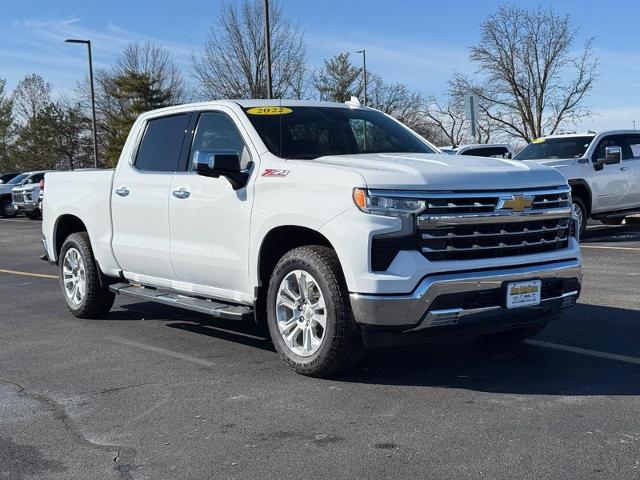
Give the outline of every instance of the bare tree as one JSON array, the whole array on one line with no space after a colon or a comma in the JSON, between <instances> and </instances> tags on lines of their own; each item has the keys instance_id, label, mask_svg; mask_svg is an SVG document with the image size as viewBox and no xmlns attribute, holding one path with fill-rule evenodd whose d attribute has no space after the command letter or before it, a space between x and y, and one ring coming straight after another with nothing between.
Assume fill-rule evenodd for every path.
<instances>
[{"instance_id":1,"label":"bare tree","mask_svg":"<svg viewBox=\"0 0 640 480\"><path fill-rule=\"evenodd\" d=\"M385 83L378 74L367 72L368 88L368 106L382 111L390 115L427 139L434 139L436 134L433 124L425 113L427 103L421 94L410 89L406 84L400 83Z\"/></svg>"},{"instance_id":2,"label":"bare tree","mask_svg":"<svg viewBox=\"0 0 640 480\"><path fill-rule=\"evenodd\" d=\"M202 53L193 57L193 70L198 86L199 92L203 97L212 99L229 98L267 98L266 62L263 21L264 17L263 2L259 0L243 0L239 7L231 4L223 4L217 21L211 28ZM306 90L305 50L302 33L297 25L291 23L285 18L280 3L272 0L270 7L270 25L273 93L276 98L303 98Z\"/></svg>"},{"instance_id":3,"label":"bare tree","mask_svg":"<svg viewBox=\"0 0 640 480\"><path fill-rule=\"evenodd\" d=\"M439 100L433 96L428 102L425 114L434 125L438 131L438 138L441 139L440 144L447 143L452 146L456 147L464 142L467 137L466 132L468 125L465 119L464 109L457 98L447 95L443 99Z\"/></svg>"},{"instance_id":4,"label":"bare tree","mask_svg":"<svg viewBox=\"0 0 640 480\"><path fill-rule=\"evenodd\" d=\"M18 115L19 119L23 124L28 122L32 119L45 107L51 103L51 92L52 88L51 84L45 81L40 75L33 73L25 76L17 85L12 96L15 109Z\"/></svg>"},{"instance_id":5,"label":"bare tree","mask_svg":"<svg viewBox=\"0 0 640 480\"><path fill-rule=\"evenodd\" d=\"M483 77L480 83L461 76L456 80L481 98L480 110L501 129L510 135L528 141L541 136L555 133L561 127L592 115L584 103L596 80L598 62L594 55L591 39L586 41L580 54L573 55L577 32L570 17L559 15L553 8L528 10L513 6L502 6L483 23L480 43L471 49L470 58L479 65L479 72Z\"/></svg>"}]
</instances>

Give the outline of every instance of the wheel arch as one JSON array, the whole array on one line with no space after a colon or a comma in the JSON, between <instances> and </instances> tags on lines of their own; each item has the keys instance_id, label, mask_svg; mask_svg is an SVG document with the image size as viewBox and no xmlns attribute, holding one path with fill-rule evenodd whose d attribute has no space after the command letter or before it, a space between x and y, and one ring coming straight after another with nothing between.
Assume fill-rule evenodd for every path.
<instances>
[{"instance_id":1,"label":"wheel arch","mask_svg":"<svg viewBox=\"0 0 640 480\"><path fill-rule=\"evenodd\" d=\"M571 188L572 192L572 196L578 196L583 202L586 206L588 215L590 216L592 212L592 193L590 188L586 181L578 179L569 180L569 184Z\"/></svg>"},{"instance_id":2,"label":"wheel arch","mask_svg":"<svg viewBox=\"0 0 640 480\"><path fill-rule=\"evenodd\" d=\"M53 240L53 245L56 262L59 261L59 256L62 249L62 246L65 240L69 235L79 232L89 232L84 222L78 217L72 214L64 214L57 219L54 227Z\"/></svg>"},{"instance_id":3,"label":"wheel arch","mask_svg":"<svg viewBox=\"0 0 640 480\"><path fill-rule=\"evenodd\" d=\"M266 319L266 296L269 280L271 273L282 256L292 249L307 245L320 245L336 250L331 243L323 234L311 228L297 225L280 225L270 230L264 237L260 245L257 262L257 268L258 284L256 294L256 322L263 323Z\"/></svg>"}]
</instances>

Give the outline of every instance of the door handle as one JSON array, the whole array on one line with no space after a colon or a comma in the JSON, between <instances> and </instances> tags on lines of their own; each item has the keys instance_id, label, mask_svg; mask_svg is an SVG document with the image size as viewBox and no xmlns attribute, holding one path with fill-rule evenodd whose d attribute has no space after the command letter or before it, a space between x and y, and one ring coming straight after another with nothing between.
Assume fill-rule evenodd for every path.
<instances>
[{"instance_id":1,"label":"door handle","mask_svg":"<svg viewBox=\"0 0 640 480\"><path fill-rule=\"evenodd\" d=\"M621 169L619 170L623 171L627 171L627 167L623 167L625 166L619 168Z\"/></svg>"},{"instance_id":2,"label":"door handle","mask_svg":"<svg viewBox=\"0 0 640 480\"><path fill-rule=\"evenodd\" d=\"M115 191L116 194L122 197L127 197L125 196L129 195L130 191L127 187L123 186L124 187L121 187L116 190Z\"/></svg>"},{"instance_id":3,"label":"door handle","mask_svg":"<svg viewBox=\"0 0 640 480\"><path fill-rule=\"evenodd\" d=\"M172 194L175 197L179 199L185 199L189 197L190 193L187 189L183 188L179 188L179 189L173 191Z\"/></svg>"}]
</instances>

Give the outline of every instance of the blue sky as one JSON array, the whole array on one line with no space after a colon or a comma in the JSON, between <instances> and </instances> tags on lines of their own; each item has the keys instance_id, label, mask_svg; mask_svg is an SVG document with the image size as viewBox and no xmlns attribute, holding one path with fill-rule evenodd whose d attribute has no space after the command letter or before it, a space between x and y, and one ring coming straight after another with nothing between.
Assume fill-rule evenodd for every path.
<instances>
[{"instance_id":1,"label":"blue sky","mask_svg":"<svg viewBox=\"0 0 640 480\"><path fill-rule=\"evenodd\" d=\"M169 50L188 77L192 54L200 50L220 8L221 0L106 0L0 0L0 78L7 78L10 90L26 73L37 72L51 82L59 94L72 94L76 81L85 75L86 63L85 53L81 46L64 44L63 40L70 36L90 38L93 42L95 66L108 66L122 47L132 40L154 40ZM480 22L503 2L492 0L459 1L377 0L281 0L286 14L305 31L309 64L319 66L323 59L339 52L367 48L368 67L390 81L402 81L426 95L441 94L453 71L472 73L475 67L467 60L468 48L478 40ZM632 119L640 123L640 44L637 31L640 14L640 2L616 0L606 2L590 0L536 1L521 0L516 3L523 6L552 5L560 12L572 14L580 29L579 42L594 35L601 76L589 100L589 104L599 115L579 128L630 128Z\"/></svg>"}]
</instances>

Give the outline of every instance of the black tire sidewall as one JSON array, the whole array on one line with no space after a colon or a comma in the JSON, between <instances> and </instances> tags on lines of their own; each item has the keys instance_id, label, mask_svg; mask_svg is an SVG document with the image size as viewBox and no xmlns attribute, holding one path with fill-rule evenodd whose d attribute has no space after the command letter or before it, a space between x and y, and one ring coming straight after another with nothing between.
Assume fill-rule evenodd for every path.
<instances>
[{"instance_id":1,"label":"black tire sidewall","mask_svg":"<svg viewBox=\"0 0 640 480\"><path fill-rule=\"evenodd\" d=\"M337 319L336 304L326 278L316 265L301 258L294 258L285 256L276 267L270 281L267 299L267 320L271 339L279 354L287 360L303 367L307 367L323 361L331 353L333 340L336 333L336 323ZM326 328L320 348L313 354L307 357L297 355L286 345L278 328L276 314L276 298L280 284L287 275L294 270L302 270L312 275L319 287L325 301L326 323Z\"/></svg>"},{"instance_id":2,"label":"black tire sidewall","mask_svg":"<svg viewBox=\"0 0 640 480\"><path fill-rule=\"evenodd\" d=\"M2 200L0 203L0 216L4 217L5 218L13 218L18 215L16 209L11 206L11 201L9 200ZM10 208L10 212L8 214L7 211L8 208Z\"/></svg>"},{"instance_id":3,"label":"black tire sidewall","mask_svg":"<svg viewBox=\"0 0 640 480\"><path fill-rule=\"evenodd\" d=\"M580 226L580 236L582 236L586 230L586 228L588 221L589 215L585 205L581 198L575 196L572 201L580 209L582 213L582 222Z\"/></svg>"}]
</instances>

